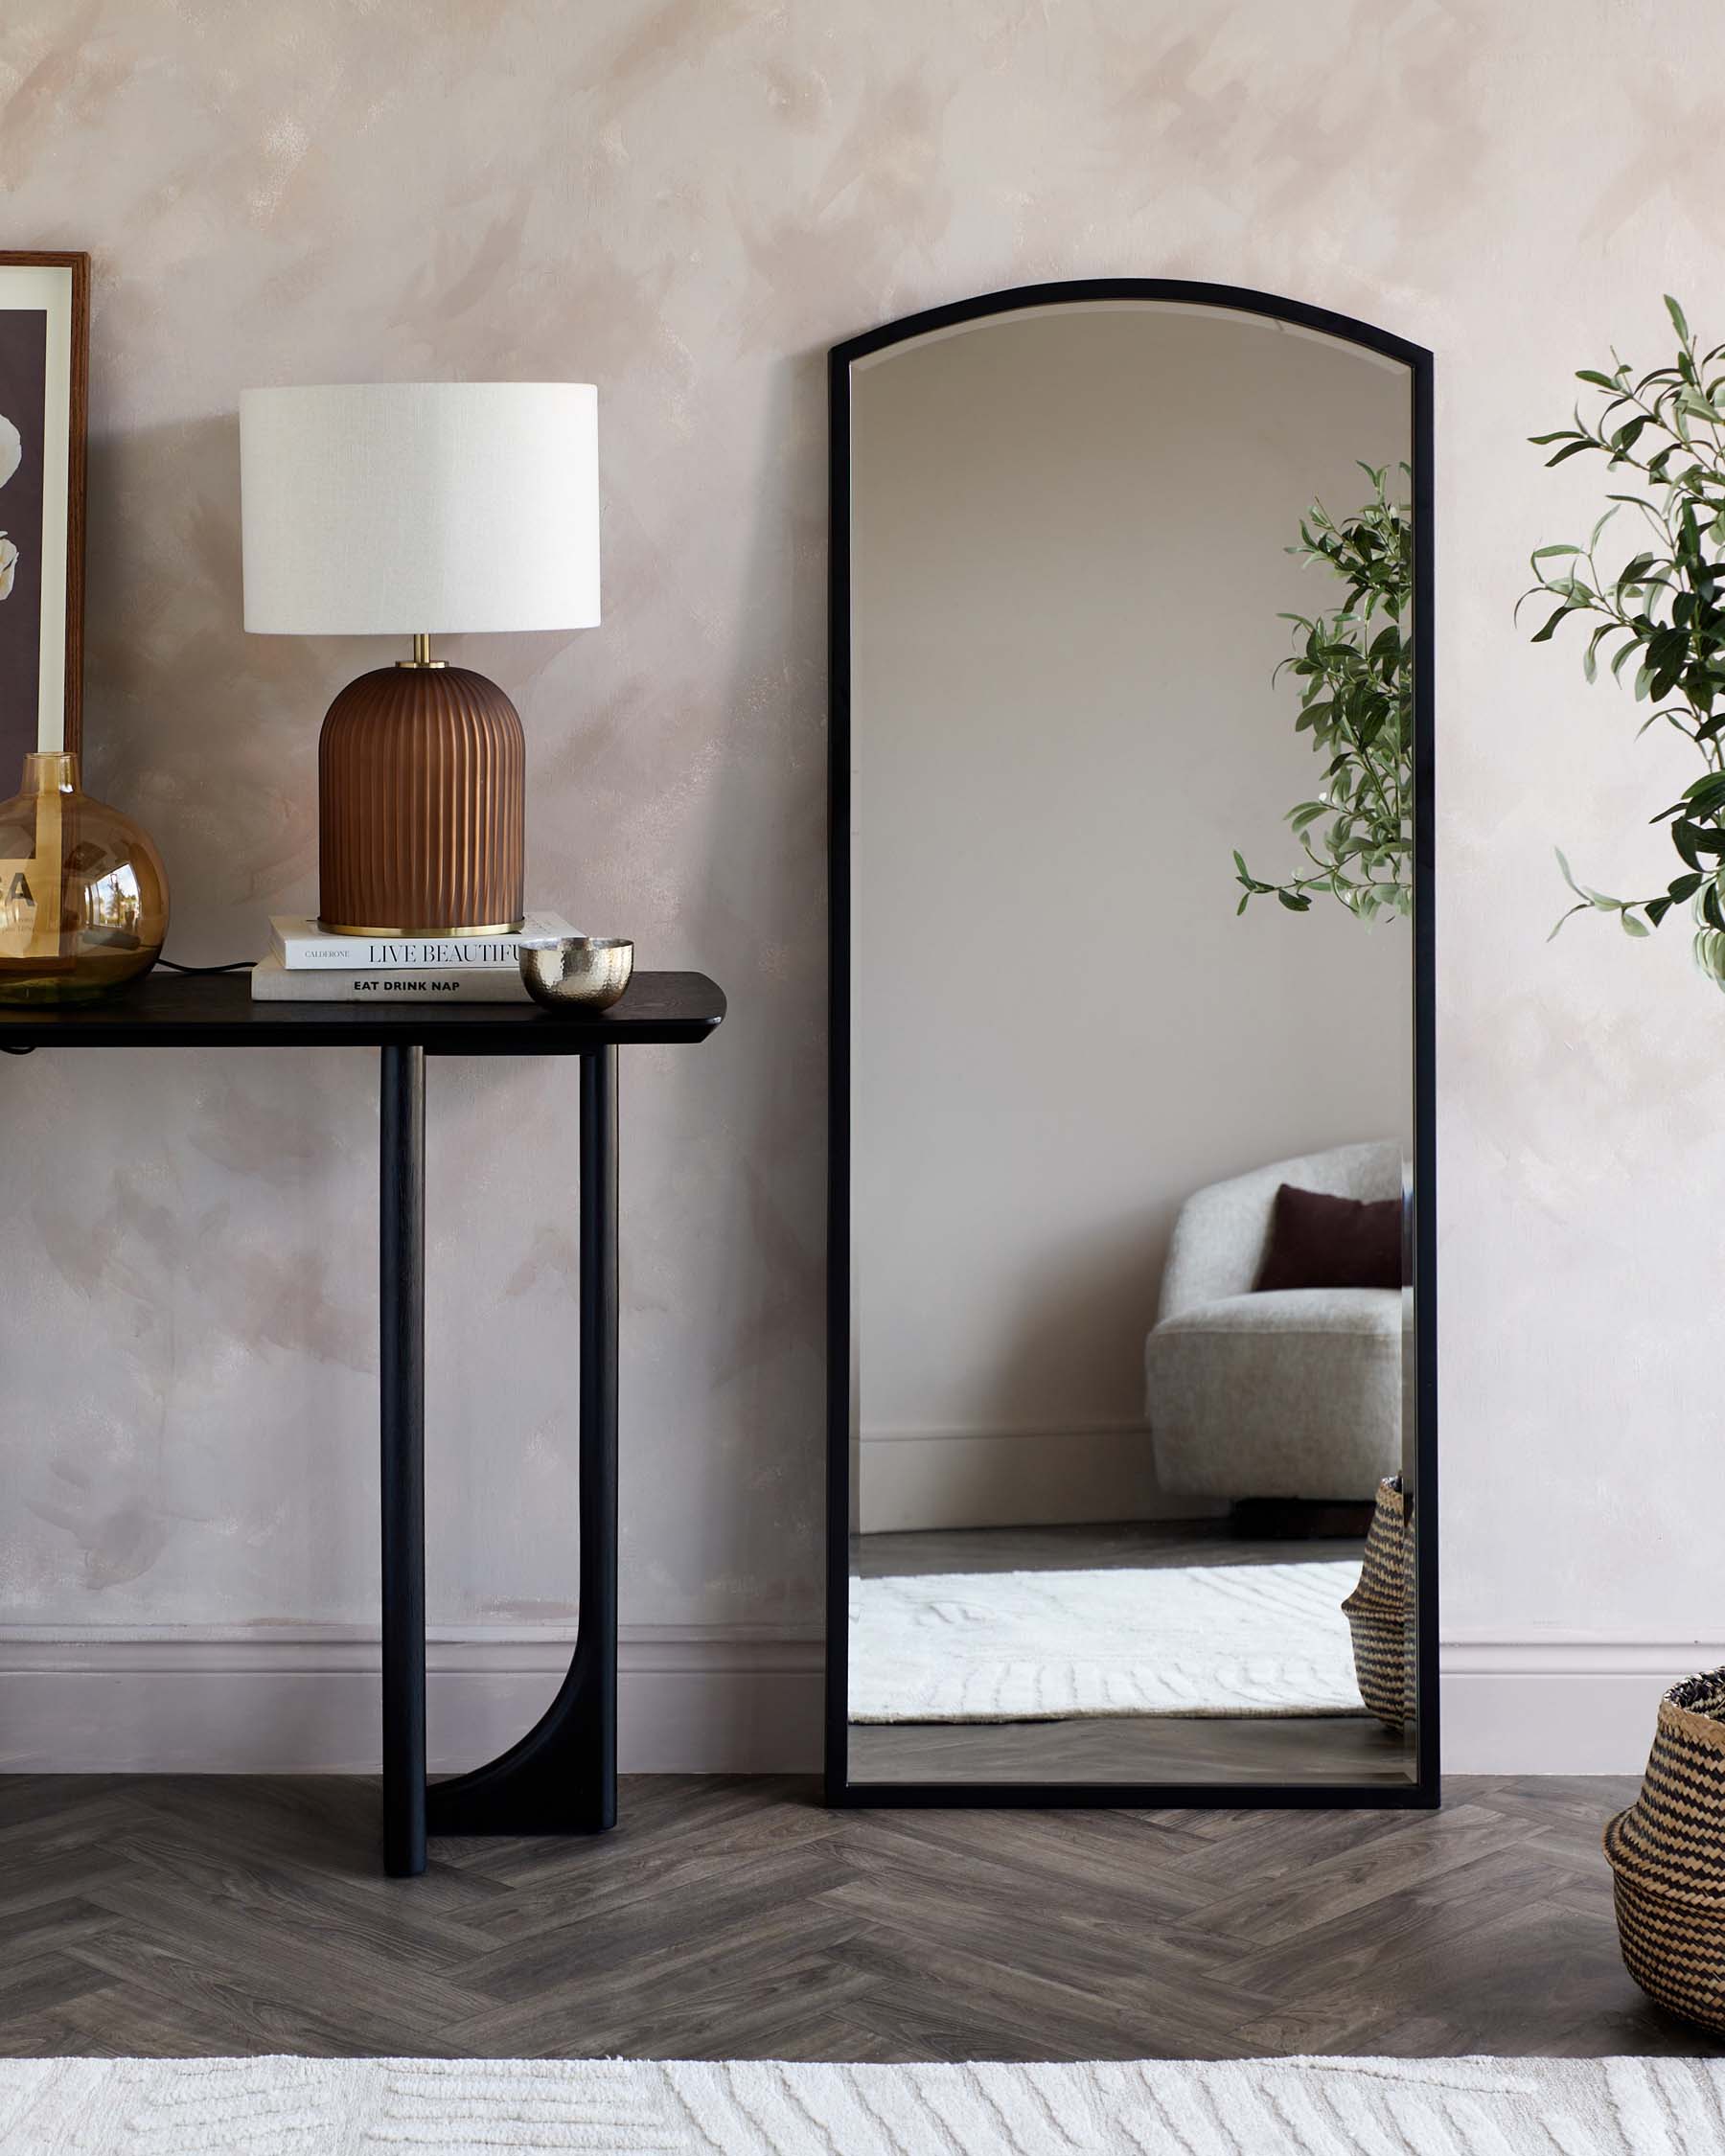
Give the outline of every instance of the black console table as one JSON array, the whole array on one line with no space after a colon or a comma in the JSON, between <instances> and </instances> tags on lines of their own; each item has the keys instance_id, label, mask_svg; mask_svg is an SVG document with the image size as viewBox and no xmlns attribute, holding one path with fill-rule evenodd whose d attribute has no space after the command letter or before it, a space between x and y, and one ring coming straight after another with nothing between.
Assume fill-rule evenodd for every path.
<instances>
[{"instance_id":1,"label":"black console table","mask_svg":"<svg viewBox=\"0 0 1725 2156\"><path fill-rule=\"evenodd\" d=\"M115 1000L64 1009L0 1007L0 1048L334 1046L380 1049L380 1400L383 1827L384 1869L397 1876L423 1872L428 1834L590 1833L614 1824L616 1804L617 1130L616 1048L632 1044L696 1044L717 1027L726 1011L723 991L699 973L636 974L623 998L603 1015L556 1017L533 1005L463 1003L407 1010L349 1003L253 1003L245 975L152 975ZM425 1769L424 1363L425 1065L427 1054L469 1056L548 1054L580 1058L579 1622L571 1666L549 1709L520 1741L484 1767L427 1786Z\"/></svg>"}]
</instances>

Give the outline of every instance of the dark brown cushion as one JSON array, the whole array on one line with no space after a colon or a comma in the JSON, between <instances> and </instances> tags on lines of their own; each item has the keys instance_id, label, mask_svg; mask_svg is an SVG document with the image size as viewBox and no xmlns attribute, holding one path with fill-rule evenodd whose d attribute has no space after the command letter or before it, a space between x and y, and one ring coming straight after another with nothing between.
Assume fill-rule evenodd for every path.
<instances>
[{"instance_id":1,"label":"dark brown cushion","mask_svg":"<svg viewBox=\"0 0 1725 2156\"><path fill-rule=\"evenodd\" d=\"M1359 1201L1308 1191L1284 1183L1276 1191L1268 1248L1255 1288L1256 1292L1314 1288L1400 1288L1402 1284L1402 1201Z\"/></svg>"}]
</instances>

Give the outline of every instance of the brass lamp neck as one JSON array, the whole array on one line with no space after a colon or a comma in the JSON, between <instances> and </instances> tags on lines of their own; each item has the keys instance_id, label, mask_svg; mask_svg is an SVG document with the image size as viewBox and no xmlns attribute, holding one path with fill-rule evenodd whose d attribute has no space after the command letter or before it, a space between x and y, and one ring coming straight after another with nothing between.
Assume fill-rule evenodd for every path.
<instances>
[{"instance_id":1,"label":"brass lamp neck","mask_svg":"<svg viewBox=\"0 0 1725 2156\"><path fill-rule=\"evenodd\" d=\"M430 636L428 632L417 632L413 637L413 656L409 659L396 661L398 668L441 668L447 665L446 661L432 658L430 654Z\"/></svg>"}]
</instances>

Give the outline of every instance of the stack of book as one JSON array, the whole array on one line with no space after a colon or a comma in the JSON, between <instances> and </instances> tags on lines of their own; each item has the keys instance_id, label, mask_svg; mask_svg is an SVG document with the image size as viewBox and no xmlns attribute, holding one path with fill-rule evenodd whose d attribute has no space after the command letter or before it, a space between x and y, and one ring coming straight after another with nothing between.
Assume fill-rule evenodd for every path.
<instances>
[{"instance_id":1,"label":"stack of book","mask_svg":"<svg viewBox=\"0 0 1725 2156\"><path fill-rule=\"evenodd\" d=\"M308 917L272 917L272 951L250 972L251 995L260 1000L437 1002L471 1001L515 1002L531 1000L518 971L518 951L524 938L568 935L574 932L559 914L540 913L529 917L518 933L485 938L401 939L332 934Z\"/></svg>"}]
</instances>

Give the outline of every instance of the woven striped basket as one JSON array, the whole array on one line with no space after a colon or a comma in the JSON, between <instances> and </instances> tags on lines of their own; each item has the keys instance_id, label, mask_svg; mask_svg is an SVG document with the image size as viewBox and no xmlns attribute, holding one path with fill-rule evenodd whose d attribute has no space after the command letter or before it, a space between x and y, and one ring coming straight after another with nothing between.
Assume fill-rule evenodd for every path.
<instances>
[{"instance_id":1,"label":"woven striped basket","mask_svg":"<svg viewBox=\"0 0 1725 2156\"><path fill-rule=\"evenodd\" d=\"M1380 1480L1365 1549L1361 1581L1341 1606L1349 1622L1357 1682L1367 1709L1392 1729L1399 1730L1414 1721L1416 1690L1416 1635L1413 1499L1404 1493L1400 1476Z\"/></svg>"},{"instance_id":2,"label":"woven striped basket","mask_svg":"<svg viewBox=\"0 0 1725 2156\"><path fill-rule=\"evenodd\" d=\"M1725 2030L1725 1668L1694 1676L1674 1686L1660 1700L1655 1736L1640 1797L1606 1825L1603 1847L1614 1875L1616 1911L1623 1961L1638 1984L1660 2005L1713 2030Z\"/></svg>"}]
</instances>

